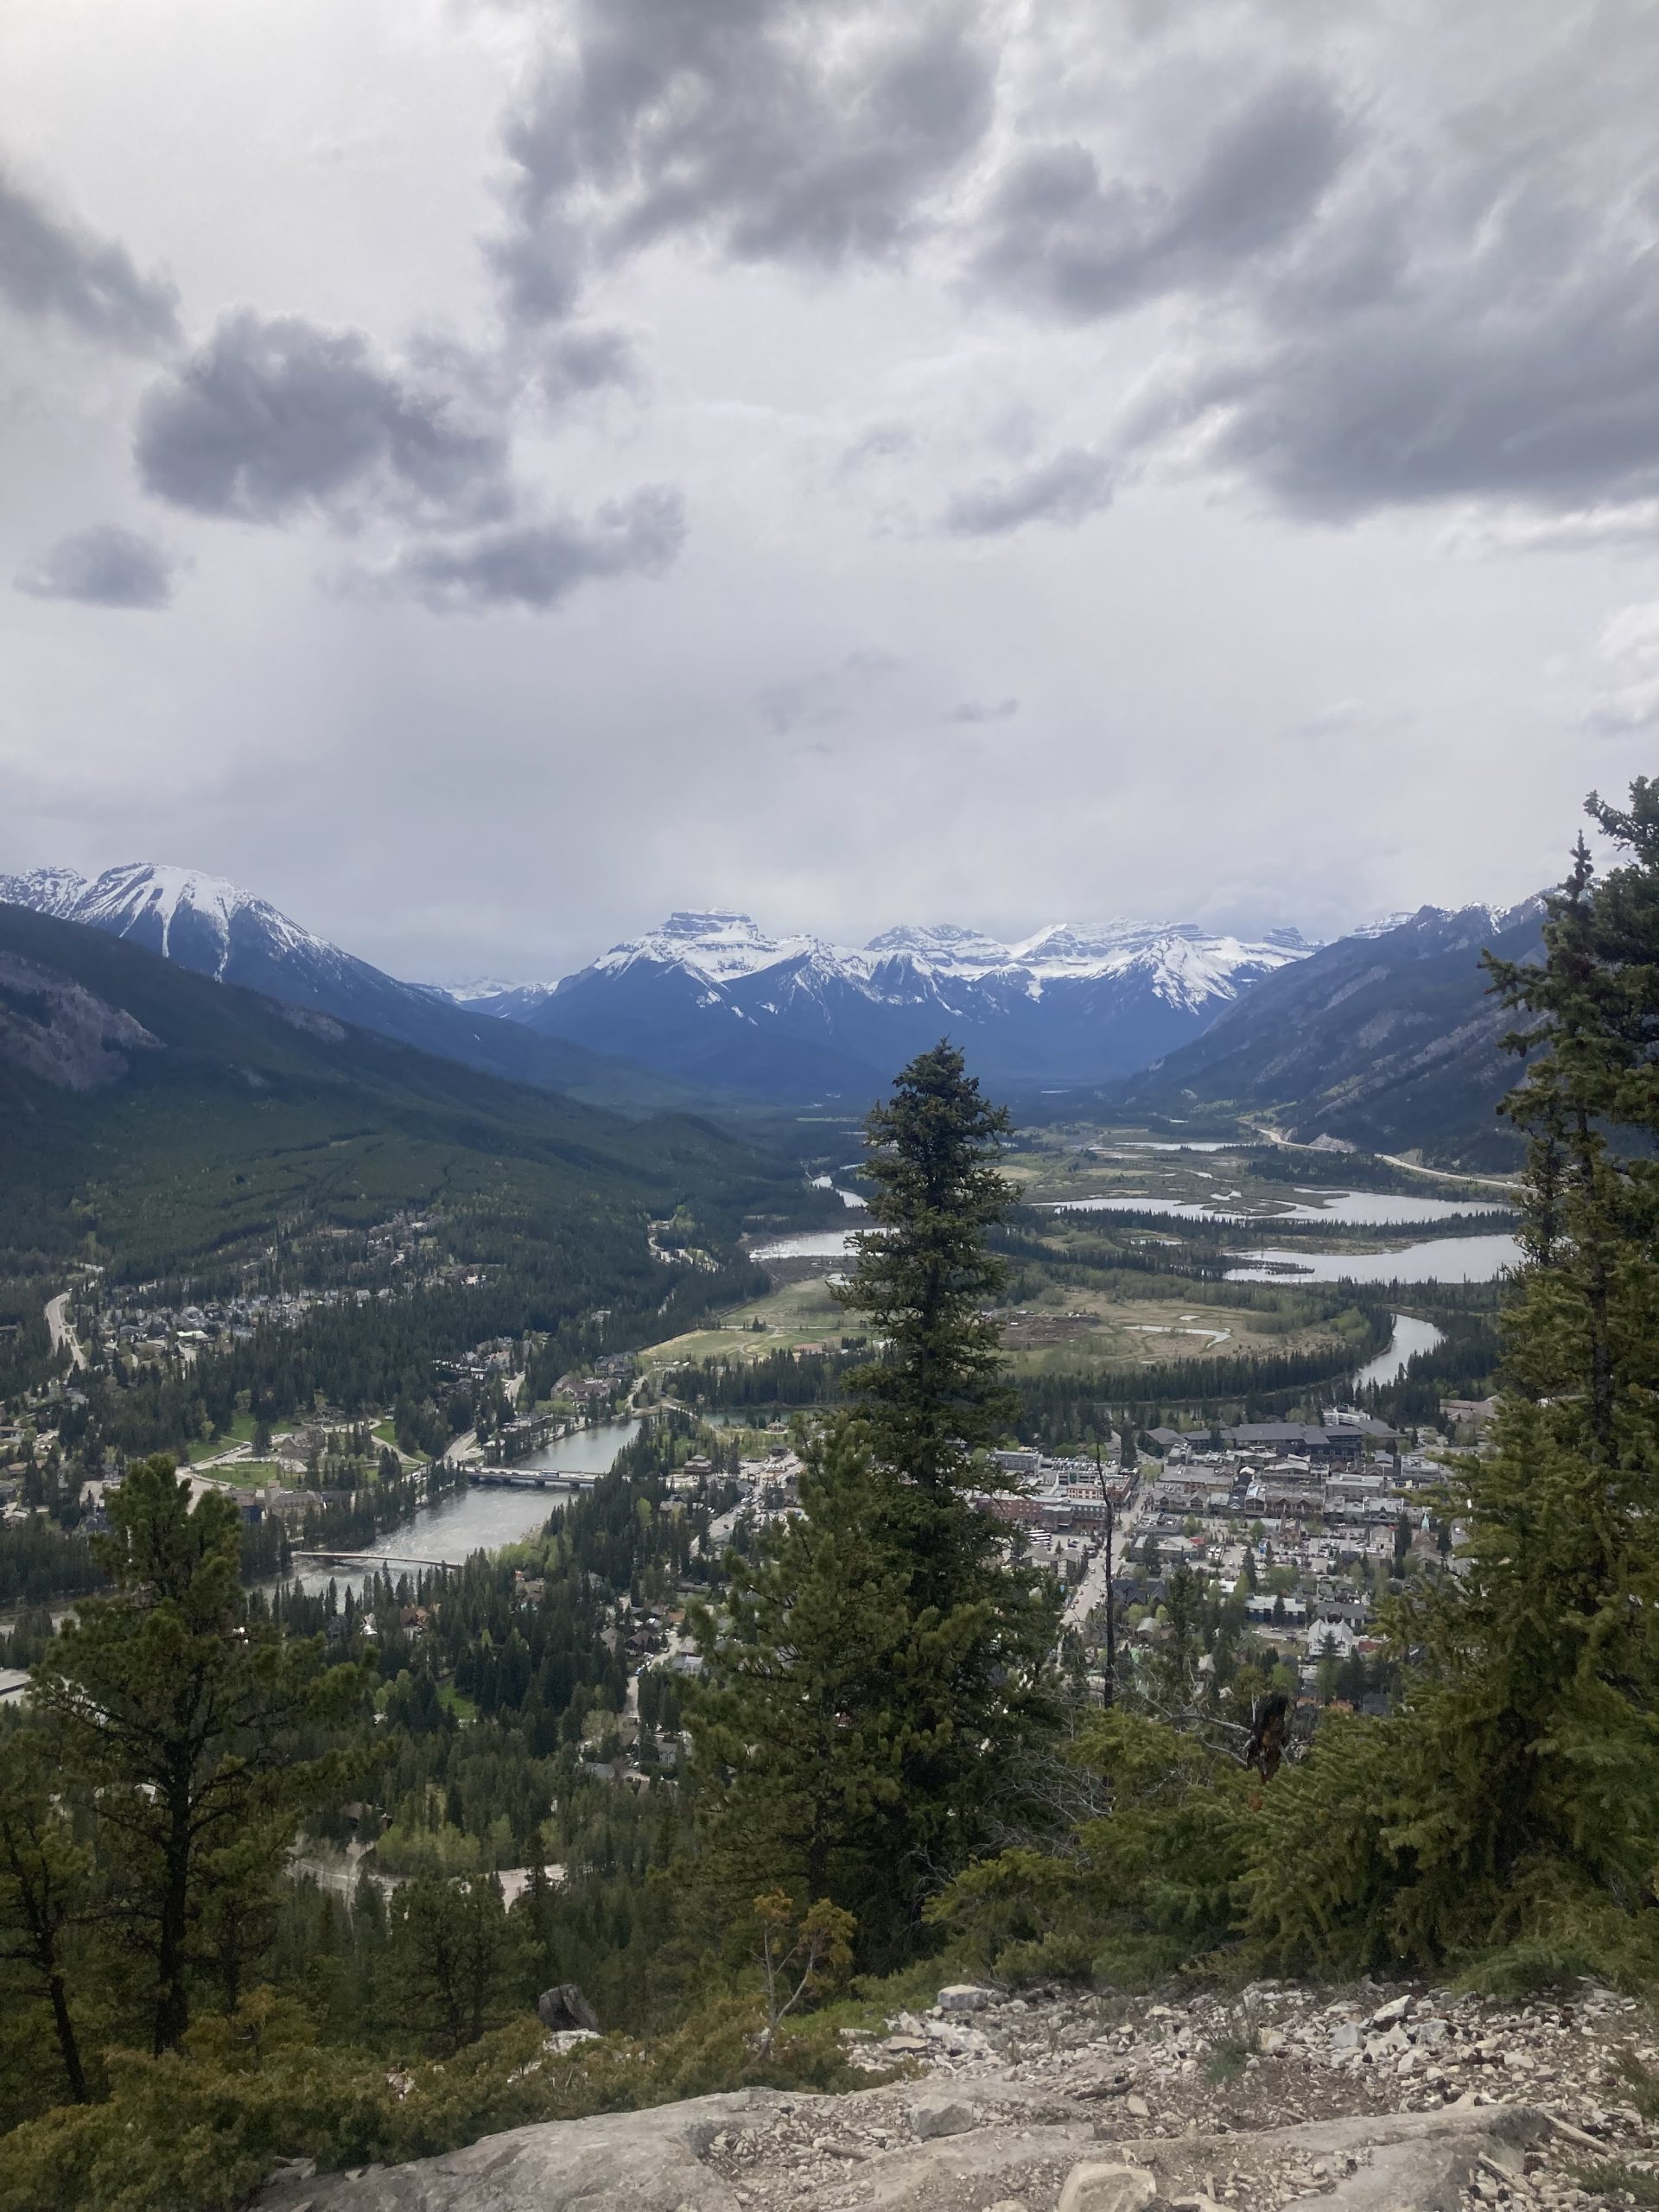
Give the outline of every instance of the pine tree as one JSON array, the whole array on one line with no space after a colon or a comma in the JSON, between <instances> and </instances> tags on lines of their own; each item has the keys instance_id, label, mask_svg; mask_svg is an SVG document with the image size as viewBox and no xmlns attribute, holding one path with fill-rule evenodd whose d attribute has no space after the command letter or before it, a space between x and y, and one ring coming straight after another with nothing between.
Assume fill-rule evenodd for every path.
<instances>
[{"instance_id":1,"label":"pine tree","mask_svg":"<svg viewBox=\"0 0 1659 2212\"><path fill-rule=\"evenodd\" d=\"M1659 1961L1652 1871L1659 1859L1659 785L1638 779L1624 811L1591 799L1588 810L1629 858L1599 881L1581 839L1565 887L1548 902L1542 966L1488 963L1503 1003L1529 1019L1509 1041L1533 1058L1503 1110L1530 1137L1520 1238L1526 1255L1506 1312L1496 1454L1462 1461L1452 1484L1452 1515L1467 1531L1455 1573L1412 1593L1397 1612L1398 1641L1418 1662L1401 1715L1382 1723L1345 1723L1271 1802L1252 1884L1254 1924L1283 1958L1349 1967L1406 1955L1427 1965L1497 1951L1546 1967Z\"/></svg>"},{"instance_id":2,"label":"pine tree","mask_svg":"<svg viewBox=\"0 0 1659 2212\"><path fill-rule=\"evenodd\" d=\"M194 1992L206 1975L232 1991L245 1968L254 1909L264 1909L301 1808L313 1791L345 1777L342 1757L299 1758L306 1731L343 1719L359 1698L362 1676L350 1665L320 1671L320 1643L286 1640L267 1622L251 1618L239 1581L239 1522L233 1503L214 1493L192 1502L170 1459L157 1457L130 1468L111 1503L111 1534L98 1544L113 1594L84 1600L35 1671L33 1704L38 1717L56 1726L67 1779L95 1803L115 1924L145 1971L153 2049L175 2049L189 2024Z\"/></svg>"},{"instance_id":3,"label":"pine tree","mask_svg":"<svg viewBox=\"0 0 1659 2212\"><path fill-rule=\"evenodd\" d=\"M837 1293L844 1303L863 1313L886 1345L879 1359L849 1379L866 1410L868 1435L878 1459L929 1491L959 1487L968 1480L973 1450L999 1441L1018 1413L1018 1398L1007 1385L997 1324L984 1313L1006 1286L1007 1268L985 1243L987 1231L1007 1217L1013 1187L995 1166L996 1154L1013 1127L1007 1111L985 1103L959 1052L944 1042L912 1062L895 1081L892 1103L875 1106L867 1118L865 1172L873 1227L856 1239L857 1265L851 1281Z\"/></svg>"}]
</instances>

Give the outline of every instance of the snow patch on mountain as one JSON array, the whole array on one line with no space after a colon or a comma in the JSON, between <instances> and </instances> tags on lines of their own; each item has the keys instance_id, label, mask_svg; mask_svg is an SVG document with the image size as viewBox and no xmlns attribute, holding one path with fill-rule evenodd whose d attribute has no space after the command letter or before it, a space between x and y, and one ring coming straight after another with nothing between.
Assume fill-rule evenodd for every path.
<instances>
[{"instance_id":1,"label":"snow patch on mountain","mask_svg":"<svg viewBox=\"0 0 1659 2212\"><path fill-rule=\"evenodd\" d=\"M205 968L197 957L189 963L222 981L232 954L233 925L242 919L263 938L265 950L276 957L300 951L314 958L339 959L336 950L300 926L268 903L224 878L165 864L134 862L111 867L90 883L72 869L47 868L23 877L0 877L0 899L125 937L140 931L166 958L175 957L172 935L181 917L205 927L218 959Z\"/></svg>"},{"instance_id":2,"label":"snow patch on mountain","mask_svg":"<svg viewBox=\"0 0 1659 2212\"><path fill-rule=\"evenodd\" d=\"M1278 931L1258 941L1208 934L1193 925L1147 924L1116 919L1084 927L1058 922L1013 945L957 925L893 927L861 947L840 945L804 932L771 937L745 913L677 912L658 927L609 949L582 975L620 976L641 967L677 969L696 977L717 995L721 986L774 969L791 969L797 991L835 982L878 1002L913 1003L918 995L937 995L944 1011L957 1011L950 986L994 982L1036 1000L1048 983L1135 976L1169 1006L1189 1011L1236 996L1240 987L1313 950L1294 931Z\"/></svg>"}]
</instances>

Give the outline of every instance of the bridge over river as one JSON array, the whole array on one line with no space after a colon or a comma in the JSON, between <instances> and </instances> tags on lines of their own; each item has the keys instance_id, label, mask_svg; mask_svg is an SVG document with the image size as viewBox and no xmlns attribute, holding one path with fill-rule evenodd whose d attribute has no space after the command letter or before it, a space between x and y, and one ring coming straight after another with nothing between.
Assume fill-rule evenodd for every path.
<instances>
[{"instance_id":1,"label":"bridge over river","mask_svg":"<svg viewBox=\"0 0 1659 2212\"><path fill-rule=\"evenodd\" d=\"M547 1469L468 1465L463 1470L470 1484L485 1488L513 1488L541 1491L555 1489L590 1489L599 1478L596 1473L588 1471Z\"/></svg>"}]
</instances>

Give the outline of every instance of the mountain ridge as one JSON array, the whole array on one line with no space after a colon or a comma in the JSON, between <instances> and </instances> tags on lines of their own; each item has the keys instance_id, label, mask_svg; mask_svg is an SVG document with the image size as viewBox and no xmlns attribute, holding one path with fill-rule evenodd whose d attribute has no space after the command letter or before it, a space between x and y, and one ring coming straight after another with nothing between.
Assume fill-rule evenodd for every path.
<instances>
[{"instance_id":1,"label":"mountain ridge","mask_svg":"<svg viewBox=\"0 0 1659 2212\"><path fill-rule=\"evenodd\" d=\"M885 1083L893 1069L946 1032L991 1082L1045 1077L1095 1079L1127 1071L1194 1034L1221 1007L1313 948L1288 929L1254 941L1205 932L1195 925L1109 921L1084 926L1053 923L1011 945L958 925L899 925L853 948L803 931L772 937L735 909L681 910L553 983L518 985L494 995L468 986L468 1007L601 1050L640 1058L685 1080L724 1083L743 1090L845 1091Z\"/></svg>"},{"instance_id":2,"label":"mountain ridge","mask_svg":"<svg viewBox=\"0 0 1659 2212\"><path fill-rule=\"evenodd\" d=\"M633 1121L603 1108L499 1077L310 1009L213 980L108 932L10 904L0 904L0 1240L19 1249L66 1250L92 1229L103 1246L162 1265L270 1239L276 1222L304 1205L358 1221L448 1192L458 1200L518 1178L531 1199L575 1222L587 1206L625 1224L638 1274L653 1280L645 1217L699 1192L722 1238L733 1238L747 1207L805 1205L793 1166L738 1134L682 1114Z\"/></svg>"},{"instance_id":3,"label":"mountain ridge","mask_svg":"<svg viewBox=\"0 0 1659 2212\"><path fill-rule=\"evenodd\" d=\"M708 1104L643 1068L621 1065L575 1043L487 1019L430 987L401 982L311 931L270 903L226 879L168 864L137 861L120 864L88 880L73 869L48 866L22 875L0 875L0 902L121 938L211 981L245 986L285 1004L304 1007L497 1077L636 1114Z\"/></svg>"},{"instance_id":4,"label":"mountain ridge","mask_svg":"<svg viewBox=\"0 0 1659 2212\"><path fill-rule=\"evenodd\" d=\"M1497 1103L1519 1077L1519 1061L1499 1047L1515 1019L1491 996L1478 957L1486 949L1511 962L1541 958L1544 893L1503 910L1478 905L1455 910L1426 907L1389 930L1342 938L1260 985L1195 1039L1103 1092L1100 1103L1118 1113L1181 1115L1193 1107L1267 1117L1293 1141L1326 1138L1378 1153L1418 1151L1446 1165L1514 1165L1520 1141L1497 1117Z\"/></svg>"}]
</instances>

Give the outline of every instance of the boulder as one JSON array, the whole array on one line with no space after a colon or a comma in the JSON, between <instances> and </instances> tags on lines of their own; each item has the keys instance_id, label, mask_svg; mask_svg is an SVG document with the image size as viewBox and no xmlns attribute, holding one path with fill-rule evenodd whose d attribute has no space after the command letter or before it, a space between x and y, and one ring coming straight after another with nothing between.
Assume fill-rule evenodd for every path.
<instances>
[{"instance_id":1,"label":"boulder","mask_svg":"<svg viewBox=\"0 0 1659 2212\"><path fill-rule=\"evenodd\" d=\"M983 2011L993 2002L995 1993L980 1986L963 1984L948 1986L939 1991L938 2001L938 2009L946 2014Z\"/></svg>"},{"instance_id":2,"label":"boulder","mask_svg":"<svg viewBox=\"0 0 1659 2212\"><path fill-rule=\"evenodd\" d=\"M1158 2191L1154 2176L1145 2168L1117 2164L1084 2162L1071 2168L1059 2197L1058 2212L1141 2212L1153 2202Z\"/></svg>"},{"instance_id":3,"label":"boulder","mask_svg":"<svg viewBox=\"0 0 1659 2212\"><path fill-rule=\"evenodd\" d=\"M543 2025L554 2034L578 2030L598 2034L601 2023L578 1986L566 1983L546 1990L537 1999L537 2012Z\"/></svg>"},{"instance_id":4,"label":"boulder","mask_svg":"<svg viewBox=\"0 0 1659 2212\"><path fill-rule=\"evenodd\" d=\"M931 2140L967 2133L975 2126L974 2115L969 2107L959 2101L947 2098L935 2098L919 2103L912 2108L911 2118L913 2133L921 2140Z\"/></svg>"}]
</instances>

